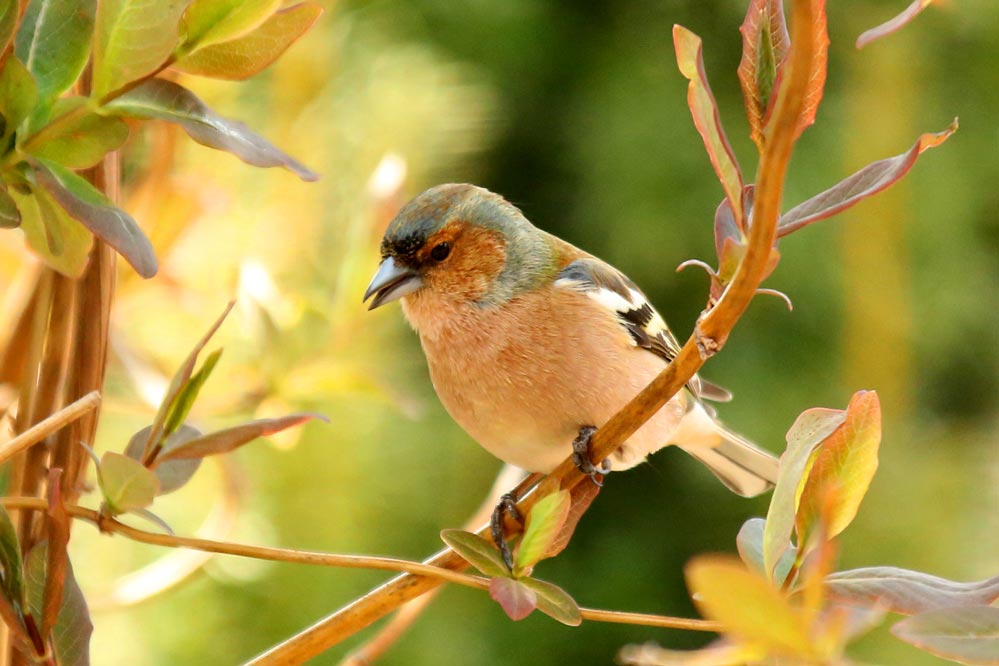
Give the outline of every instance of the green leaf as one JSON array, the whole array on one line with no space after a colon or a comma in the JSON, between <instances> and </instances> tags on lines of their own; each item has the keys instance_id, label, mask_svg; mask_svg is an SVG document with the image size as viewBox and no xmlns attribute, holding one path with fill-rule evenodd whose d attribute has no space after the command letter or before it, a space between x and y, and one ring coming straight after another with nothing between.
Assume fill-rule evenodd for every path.
<instances>
[{"instance_id":1,"label":"green leaf","mask_svg":"<svg viewBox=\"0 0 999 666\"><path fill-rule=\"evenodd\" d=\"M505 577L499 577L490 579L489 591L490 597L500 604L506 614L514 621L522 620L532 613L537 606L537 597L535 591L526 585L524 581Z\"/></svg>"},{"instance_id":2,"label":"green leaf","mask_svg":"<svg viewBox=\"0 0 999 666\"><path fill-rule=\"evenodd\" d=\"M0 184L0 228L17 228L21 223L21 215L14 200L8 192L6 185Z\"/></svg>"},{"instance_id":3,"label":"green leaf","mask_svg":"<svg viewBox=\"0 0 999 666\"><path fill-rule=\"evenodd\" d=\"M100 115L84 107L84 98L72 98L80 107L64 112L22 145L24 151L32 155L72 169L84 169L96 165L107 153L120 147L128 137L129 131L127 124L119 118Z\"/></svg>"},{"instance_id":4,"label":"green leaf","mask_svg":"<svg viewBox=\"0 0 999 666\"><path fill-rule=\"evenodd\" d=\"M260 26L265 20L279 8L281 0L194 0L187 9L181 20L181 30L183 37L182 51L190 51L238 38Z\"/></svg>"},{"instance_id":5,"label":"green leaf","mask_svg":"<svg viewBox=\"0 0 999 666\"><path fill-rule=\"evenodd\" d=\"M843 531L855 517L878 466L878 451L881 438L881 407L875 391L859 391L852 398L847 409L844 422L820 446L809 471L807 480L801 491L796 514L796 527L799 543L805 543L821 516L830 522L823 526L826 538L831 539Z\"/></svg>"},{"instance_id":6,"label":"green leaf","mask_svg":"<svg viewBox=\"0 0 999 666\"><path fill-rule=\"evenodd\" d=\"M153 420L142 456L137 459L146 464L154 461L145 459L155 448L161 445L166 420L178 397L188 383L196 365L199 354L222 324L236 302L231 300L224 310L201 339L196 344L175 373Z\"/></svg>"},{"instance_id":7,"label":"green leaf","mask_svg":"<svg viewBox=\"0 0 999 666\"><path fill-rule=\"evenodd\" d=\"M296 41L309 30L323 11L320 5L308 2L299 4L276 13L254 31L237 39L199 49L178 59L175 68L191 74L224 79L242 80L255 75L270 65Z\"/></svg>"},{"instance_id":8,"label":"green leaf","mask_svg":"<svg viewBox=\"0 0 999 666\"><path fill-rule=\"evenodd\" d=\"M999 608L988 606L968 606L932 610L903 620L892 627L891 631L900 639L932 654L959 663L978 666L999 666Z\"/></svg>"},{"instance_id":9,"label":"green leaf","mask_svg":"<svg viewBox=\"0 0 999 666\"><path fill-rule=\"evenodd\" d=\"M532 508L527 518L526 526L515 556L515 572L519 574L528 570L547 555L569 513L571 502L569 491L563 489L539 500Z\"/></svg>"},{"instance_id":10,"label":"green leaf","mask_svg":"<svg viewBox=\"0 0 999 666\"><path fill-rule=\"evenodd\" d=\"M89 666L89 649L93 626L85 599L74 575L72 564L67 560L61 602L52 635L56 660L59 666ZM32 615L37 618L42 616L43 611L45 582L47 578L48 542L44 541L33 547L27 557L25 564L29 603Z\"/></svg>"},{"instance_id":11,"label":"green leaf","mask_svg":"<svg viewBox=\"0 0 999 666\"><path fill-rule=\"evenodd\" d=\"M990 605L999 599L999 576L984 580L966 583L956 582L921 572L892 567L870 567L836 572L826 577L826 588L833 599L845 604L870 606L901 614L911 615L938 608L957 606Z\"/></svg>"},{"instance_id":12,"label":"green leaf","mask_svg":"<svg viewBox=\"0 0 999 666\"><path fill-rule=\"evenodd\" d=\"M0 3L0 50L6 49L14 35L14 32L17 26L18 14L19 14L18 7L19 3L15 0L3 0Z\"/></svg>"},{"instance_id":13,"label":"green leaf","mask_svg":"<svg viewBox=\"0 0 999 666\"><path fill-rule=\"evenodd\" d=\"M38 99L38 90L34 78L20 60L13 56L8 56L0 73L0 111L6 123L3 136L8 137L15 132L25 118L30 114Z\"/></svg>"},{"instance_id":14,"label":"green leaf","mask_svg":"<svg viewBox=\"0 0 999 666\"><path fill-rule=\"evenodd\" d=\"M738 68L738 75L742 89L750 127L751 136L761 153L764 147L763 121L773 97L772 92L776 79L778 66L785 60L790 47L790 41L781 0L752 0L740 30L743 42L742 58Z\"/></svg>"},{"instance_id":15,"label":"green leaf","mask_svg":"<svg viewBox=\"0 0 999 666\"><path fill-rule=\"evenodd\" d=\"M64 167L49 160L39 158L34 161L39 182L67 213L112 247L127 260L141 277L149 278L157 273L157 261L151 244L133 218L117 207L87 181Z\"/></svg>"},{"instance_id":16,"label":"green leaf","mask_svg":"<svg viewBox=\"0 0 999 666\"><path fill-rule=\"evenodd\" d=\"M232 153L248 164L263 167L286 167L305 181L315 181L319 176L273 146L242 123L223 118L210 109L191 92L175 83L153 78L109 103L105 108L109 111L132 118L164 120L180 124L194 140L204 145Z\"/></svg>"},{"instance_id":17,"label":"green leaf","mask_svg":"<svg viewBox=\"0 0 999 666\"><path fill-rule=\"evenodd\" d=\"M180 17L191 0L101 0L98 9L93 61L93 97L100 99L130 83L153 73L165 63L179 42L178 25Z\"/></svg>"},{"instance_id":18,"label":"green leaf","mask_svg":"<svg viewBox=\"0 0 999 666\"><path fill-rule=\"evenodd\" d=\"M573 598L561 588L548 582L532 578L525 578L520 581L535 593L537 609L561 623L570 626L577 626L581 624L582 618L580 608Z\"/></svg>"},{"instance_id":19,"label":"green leaf","mask_svg":"<svg viewBox=\"0 0 999 666\"><path fill-rule=\"evenodd\" d=\"M17 608L21 608L25 600L24 578L19 540L13 523L5 507L0 506L0 567L2 567L2 577L0 577L5 597Z\"/></svg>"},{"instance_id":20,"label":"green leaf","mask_svg":"<svg viewBox=\"0 0 999 666\"><path fill-rule=\"evenodd\" d=\"M37 84L39 97L45 104L66 90L78 79L89 57L97 4L96 0L30 0L15 40L15 54L33 75Z\"/></svg>"},{"instance_id":21,"label":"green leaf","mask_svg":"<svg viewBox=\"0 0 999 666\"><path fill-rule=\"evenodd\" d=\"M837 184L791 209L780 217L777 236L782 237L817 221L828 218L848 209L863 199L878 193L899 181L914 165L920 154L926 150L941 145L959 128L956 118L947 129L938 133L926 133L920 136L912 147L905 153L871 163Z\"/></svg>"},{"instance_id":22,"label":"green leaf","mask_svg":"<svg viewBox=\"0 0 999 666\"><path fill-rule=\"evenodd\" d=\"M763 537L765 530L765 520L761 518L751 518L744 523L737 536L737 546L738 552L743 562L759 573L766 574L763 553ZM783 585L793 564L796 554L796 549L788 543L786 548L780 557L774 571L773 579L776 584Z\"/></svg>"},{"instance_id":23,"label":"green leaf","mask_svg":"<svg viewBox=\"0 0 999 666\"><path fill-rule=\"evenodd\" d=\"M106 504L114 515L147 507L151 505L159 490L159 483L155 475L140 463L124 455L113 452L105 452L101 459L99 480Z\"/></svg>"},{"instance_id":24,"label":"green leaf","mask_svg":"<svg viewBox=\"0 0 999 666\"><path fill-rule=\"evenodd\" d=\"M259 419L208 434L181 444L169 451L164 450L157 459L161 462L178 459L201 458L211 455L227 453L257 438L273 434L315 418L329 422L323 415L312 413L298 413L278 418Z\"/></svg>"},{"instance_id":25,"label":"green leaf","mask_svg":"<svg viewBox=\"0 0 999 666\"><path fill-rule=\"evenodd\" d=\"M44 260L53 269L69 277L78 277L83 271L87 264L93 240L92 236L83 226L73 219L52 199L50 194L41 188L32 188L30 194L23 194L15 189L8 190L21 214L21 227L24 232L28 246Z\"/></svg>"},{"instance_id":26,"label":"green leaf","mask_svg":"<svg viewBox=\"0 0 999 666\"><path fill-rule=\"evenodd\" d=\"M454 551L484 575L494 577L509 577L510 573L496 547L484 538L470 532L458 529L445 529L440 534L441 539Z\"/></svg>"},{"instance_id":27,"label":"green leaf","mask_svg":"<svg viewBox=\"0 0 999 666\"><path fill-rule=\"evenodd\" d=\"M807 477L815 449L845 421L845 411L820 408L812 408L802 413L789 430L786 437L788 443L786 451L781 457L777 483L772 496L766 520L763 538L764 569L771 577L782 554L789 548L795 521L798 499Z\"/></svg>"},{"instance_id":28,"label":"green leaf","mask_svg":"<svg viewBox=\"0 0 999 666\"><path fill-rule=\"evenodd\" d=\"M672 30L677 61L680 71L690 82L688 88L688 104L696 127L704 142L708 155L734 213L738 226L745 229L745 218L742 206L743 177L734 153L722 127L717 105L708 83L703 61L701 39L694 33L676 24Z\"/></svg>"},{"instance_id":29,"label":"green leaf","mask_svg":"<svg viewBox=\"0 0 999 666\"><path fill-rule=\"evenodd\" d=\"M164 462L156 461L151 469L159 481L159 495L170 493L185 485L193 476L200 467L201 459L180 459ZM147 426L136 433L131 437L123 454L141 463L152 426ZM184 423L165 439L161 450L165 451L191 440L201 436L203 432Z\"/></svg>"},{"instance_id":30,"label":"green leaf","mask_svg":"<svg viewBox=\"0 0 999 666\"><path fill-rule=\"evenodd\" d=\"M206 359L200 370L191 377L183 387L172 405L164 424L164 433L169 436L183 424L189 413L202 387L213 370L219 359L222 352L221 348L211 353Z\"/></svg>"},{"instance_id":31,"label":"green leaf","mask_svg":"<svg viewBox=\"0 0 999 666\"><path fill-rule=\"evenodd\" d=\"M766 579L751 572L738 560L730 556L702 555L691 560L685 568L687 583L695 603L704 616L722 623L726 633L737 637L746 643L762 645L770 652L807 659L815 655L805 620L791 606L786 598Z\"/></svg>"}]
</instances>

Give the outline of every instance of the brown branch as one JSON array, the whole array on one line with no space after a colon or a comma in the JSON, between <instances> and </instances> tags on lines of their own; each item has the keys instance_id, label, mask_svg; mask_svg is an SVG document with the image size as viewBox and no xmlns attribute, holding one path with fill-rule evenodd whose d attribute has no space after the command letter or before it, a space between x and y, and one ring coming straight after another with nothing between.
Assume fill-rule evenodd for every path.
<instances>
[{"instance_id":1,"label":"brown branch","mask_svg":"<svg viewBox=\"0 0 999 666\"><path fill-rule=\"evenodd\" d=\"M0 464L5 463L8 459L35 444L54 432L64 427L99 406L101 399L99 391L92 391L78 400L70 404L29 428L19 435L0 445Z\"/></svg>"},{"instance_id":2,"label":"brown branch","mask_svg":"<svg viewBox=\"0 0 999 666\"><path fill-rule=\"evenodd\" d=\"M596 432L591 443L595 463L606 458L678 392L711 356L723 347L732 329L752 300L763 278L774 241L784 180L808 83L811 62L815 54L813 41L809 38L813 15L812 0L795 0L792 18L792 45L789 70L774 111L773 132L761 156L756 193L756 206L745 253L732 280L717 303L701 315L693 333L675 358L654 381ZM252 660L247 666L269 666L307 661L413 598L439 585L439 580L405 574L389 581ZM520 504L522 511L527 512L535 501L559 487L571 488L586 478L568 458ZM455 553L445 550L425 561L429 565L459 570L468 565ZM484 527L479 533L488 538L488 530Z\"/></svg>"}]
</instances>

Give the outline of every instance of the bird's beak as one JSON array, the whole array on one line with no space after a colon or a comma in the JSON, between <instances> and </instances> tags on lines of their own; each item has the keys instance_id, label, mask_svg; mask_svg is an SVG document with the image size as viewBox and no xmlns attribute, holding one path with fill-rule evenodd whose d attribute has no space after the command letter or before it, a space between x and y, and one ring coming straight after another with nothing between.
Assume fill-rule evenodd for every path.
<instances>
[{"instance_id":1,"label":"bird's beak","mask_svg":"<svg viewBox=\"0 0 999 666\"><path fill-rule=\"evenodd\" d=\"M410 268L397 264L392 257L387 257L382 262L364 293L363 302L374 296L368 310L374 309L412 293L423 286L422 280L417 272Z\"/></svg>"}]
</instances>

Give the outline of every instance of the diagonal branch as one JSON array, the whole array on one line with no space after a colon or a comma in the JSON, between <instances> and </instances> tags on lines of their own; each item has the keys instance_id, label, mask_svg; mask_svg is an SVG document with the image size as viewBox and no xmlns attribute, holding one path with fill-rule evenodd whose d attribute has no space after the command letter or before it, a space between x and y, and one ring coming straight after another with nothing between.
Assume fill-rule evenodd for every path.
<instances>
[{"instance_id":1,"label":"diagonal branch","mask_svg":"<svg viewBox=\"0 0 999 666\"><path fill-rule=\"evenodd\" d=\"M677 356L655 380L596 432L591 442L595 462L602 460L615 450L678 392L711 356L723 347L732 329L752 300L765 274L770 253L775 238L784 181L808 87L815 46L810 34L815 15L813 0L795 0L791 25L792 43L788 75L780 89L772 121L772 133L761 156L756 190L757 202L746 250L734 277L717 303L701 315L694 331ZM246 666L273 666L307 661L412 599L439 585L440 580L404 573L393 579L252 660ZM585 478L569 458L561 464L518 507L526 513L537 499L560 487L571 489ZM457 570L464 569L468 564L452 551L444 550L427 560L427 565ZM478 531L488 539L488 528Z\"/></svg>"}]
</instances>

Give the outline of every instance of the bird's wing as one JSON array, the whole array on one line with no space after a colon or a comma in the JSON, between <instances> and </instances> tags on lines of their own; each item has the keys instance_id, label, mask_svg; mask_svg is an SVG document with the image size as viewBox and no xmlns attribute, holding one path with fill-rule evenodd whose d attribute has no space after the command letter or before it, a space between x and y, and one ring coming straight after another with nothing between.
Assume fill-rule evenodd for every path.
<instances>
[{"instance_id":1,"label":"bird's wing","mask_svg":"<svg viewBox=\"0 0 999 666\"><path fill-rule=\"evenodd\" d=\"M556 277L554 287L572 289L585 294L615 314L620 324L626 329L635 345L652 352L669 363L679 353L680 345L663 319L636 284L622 273L608 264L594 257L584 257L570 262ZM731 394L720 387L702 380L695 376L689 385L695 395L717 401L731 400Z\"/></svg>"}]
</instances>

